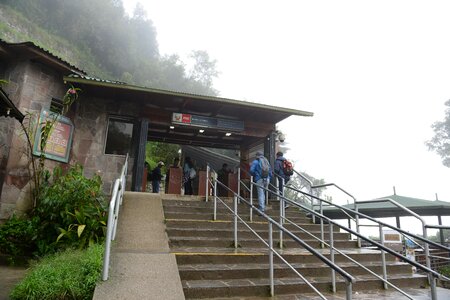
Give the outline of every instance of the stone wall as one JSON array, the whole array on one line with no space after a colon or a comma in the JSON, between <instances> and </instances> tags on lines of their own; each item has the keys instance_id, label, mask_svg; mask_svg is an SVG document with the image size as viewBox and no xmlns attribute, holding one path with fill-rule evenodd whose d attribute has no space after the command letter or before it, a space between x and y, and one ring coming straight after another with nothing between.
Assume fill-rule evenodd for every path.
<instances>
[{"instance_id":1,"label":"stone wall","mask_svg":"<svg viewBox=\"0 0 450 300\"><path fill-rule=\"evenodd\" d=\"M125 160L124 155L112 155L104 154L104 150L107 132L108 119L109 115L129 117L133 119L139 118L139 106L128 101L121 102L105 99L92 97L87 92L82 90L68 115L74 125L74 131L69 164L61 163L46 159L46 168L51 169L59 164L65 169L77 163L83 165L85 176L91 178L95 173L102 177L104 193L110 195L114 182L118 177ZM31 194L32 182L30 176L31 165L29 155L29 149L19 122L10 118L0 118L0 143L1 147L0 166L0 183L2 187L0 191L0 220L8 218L14 211L23 212L31 207ZM3 87L18 109L25 114L30 113L38 117L41 109L49 109L52 98L62 98L68 87L63 84L62 75L44 65L27 61L11 61L0 73L9 83ZM127 181L127 190L131 185L134 153L130 153Z\"/></svg>"},{"instance_id":2,"label":"stone wall","mask_svg":"<svg viewBox=\"0 0 450 300\"><path fill-rule=\"evenodd\" d=\"M90 177L94 174L98 174L102 177L103 185L103 190L108 194L110 194L115 180L118 176L125 161L125 157L121 155L104 154L104 149L106 141L108 119L109 115L134 117L138 116L138 106L125 102L120 103L110 100L90 97L82 92L76 106L76 113L74 119L75 128L72 149L72 156L71 163L79 163L83 165L86 176ZM131 187L131 177L133 166L133 161L134 153L132 153L129 162L127 182L127 187Z\"/></svg>"},{"instance_id":3,"label":"stone wall","mask_svg":"<svg viewBox=\"0 0 450 300\"><path fill-rule=\"evenodd\" d=\"M31 204L30 189L30 169L31 167L27 143L19 122L9 118L0 118L0 126L2 133L0 136L0 141L6 145L2 149L1 165L0 165L4 178L0 183L2 186L0 200L0 219L4 219L10 216L14 210L23 211L29 208ZM5 91L16 106L25 116L29 113L35 117L39 115L40 110L43 108L49 109L52 97L62 98L66 89L62 81L62 75L42 64L23 60L21 61L10 61L4 71L3 78L9 82L4 87ZM54 166L55 162L49 162L48 167ZM23 122L27 124L29 118Z\"/></svg>"}]
</instances>

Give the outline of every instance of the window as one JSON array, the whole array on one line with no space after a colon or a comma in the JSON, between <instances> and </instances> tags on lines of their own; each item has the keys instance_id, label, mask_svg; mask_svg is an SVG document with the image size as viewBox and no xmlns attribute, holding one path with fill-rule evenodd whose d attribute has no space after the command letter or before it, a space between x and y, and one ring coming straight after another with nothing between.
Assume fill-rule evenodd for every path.
<instances>
[{"instance_id":1,"label":"window","mask_svg":"<svg viewBox=\"0 0 450 300\"><path fill-rule=\"evenodd\" d=\"M60 99L56 98L52 98L50 106L50 111L54 113L61 114L62 114L63 108L63 101Z\"/></svg>"},{"instance_id":2,"label":"window","mask_svg":"<svg viewBox=\"0 0 450 300\"><path fill-rule=\"evenodd\" d=\"M132 141L133 131L133 123L128 120L115 117L111 117L108 121L108 128L106 142L105 150L105 154L125 155L131 152Z\"/></svg>"}]
</instances>

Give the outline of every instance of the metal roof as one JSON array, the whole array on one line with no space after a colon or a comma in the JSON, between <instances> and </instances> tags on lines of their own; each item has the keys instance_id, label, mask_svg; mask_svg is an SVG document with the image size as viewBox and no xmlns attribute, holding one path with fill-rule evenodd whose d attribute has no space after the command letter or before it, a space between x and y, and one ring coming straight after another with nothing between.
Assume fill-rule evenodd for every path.
<instances>
[{"instance_id":1,"label":"metal roof","mask_svg":"<svg viewBox=\"0 0 450 300\"><path fill-rule=\"evenodd\" d=\"M385 197L377 198L374 200L390 198L395 201L422 216L450 215L450 202L435 200L434 201L396 195L391 195ZM358 204L358 211L369 216L378 218L382 217L411 216L409 214L400 208L389 202L377 202L375 203L362 203ZM330 218L341 219L348 218L339 209L331 207L324 208L324 214ZM343 206L350 209L354 209L354 204L348 204Z\"/></svg>"},{"instance_id":2,"label":"metal roof","mask_svg":"<svg viewBox=\"0 0 450 300\"><path fill-rule=\"evenodd\" d=\"M49 64L63 71L67 74L75 73L81 75L86 74L86 72L75 66L76 65L71 64L60 57L41 47L30 41L26 42L14 43L5 42L7 41L0 39L0 57L27 57L36 61L40 61L46 64Z\"/></svg>"},{"instance_id":3,"label":"metal roof","mask_svg":"<svg viewBox=\"0 0 450 300\"><path fill-rule=\"evenodd\" d=\"M148 140L185 145L193 145L206 147L236 149L242 147L249 146L259 143L275 130L275 124L293 115L302 116L314 116L310 112L280 107L226 98L192 94L182 92L158 89L127 84L125 83L77 75L65 76L64 80L80 88L82 93L94 98L107 99L139 107L139 118L144 118L149 120ZM199 134L199 127L188 126L172 123L172 113L180 113L212 118L234 121L242 121L245 126L243 131L231 131L232 135L228 136L224 133L229 130L209 128Z\"/></svg>"},{"instance_id":4,"label":"metal roof","mask_svg":"<svg viewBox=\"0 0 450 300\"><path fill-rule=\"evenodd\" d=\"M0 116L17 118L16 119L20 122L22 122L24 118L24 116L16 107L13 102L9 99L7 94L5 93L1 87L0 88Z\"/></svg>"},{"instance_id":5,"label":"metal roof","mask_svg":"<svg viewBox=\"0 0 450 300\"><path fill-rule=\"evenodd\" d=\"M197 100L201 100L213 102L227 103L240 106L250 107L278 112L287 113L291 115L306 116L311 116L315 115L311 112L269 105L246 101L227 98L209 96L187 93L178 91L158 89L154 88L133 85L122 82L102 79L80 75L72 74L63 78L65 81L75 83L81 83L94 85L114 88L145 92L149 93L185 97Z\"/></svg>"}]
</instances>

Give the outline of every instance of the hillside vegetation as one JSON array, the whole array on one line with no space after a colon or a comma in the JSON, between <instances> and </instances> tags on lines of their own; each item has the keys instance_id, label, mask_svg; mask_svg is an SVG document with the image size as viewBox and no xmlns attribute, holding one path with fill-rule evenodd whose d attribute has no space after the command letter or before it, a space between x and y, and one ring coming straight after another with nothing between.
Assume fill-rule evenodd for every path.
<instances>
[{"instance_id":1,"label":"hillside vegetation","mask_svg":"<svg viewBox=\"0 0 450 300\"><path fill-rule=\"evenodd\" d=\"M107 79L124 81L128 83L157 88L210 95L219 94L213 87L213 80L218 74L215 61L210 59L208 54L204 51L192 51L192 57L195 63L192 70L187 70L184 64L176 54L166 56L160 55L158 46L156 29L144 10L141 6L137 6L132 16L128 16L125 12L121 0L80 0L76 1L62 0L3 0L0 6L0 38L9 42L20 42L31 41L72 64L84 70L91 76Z\"/></svg>"}]
</instances>

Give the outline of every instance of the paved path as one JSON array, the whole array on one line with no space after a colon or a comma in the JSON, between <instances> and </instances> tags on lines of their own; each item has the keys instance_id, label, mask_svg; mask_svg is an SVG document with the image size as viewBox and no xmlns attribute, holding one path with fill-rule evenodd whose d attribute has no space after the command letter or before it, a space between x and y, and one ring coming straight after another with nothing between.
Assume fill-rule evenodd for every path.
<instances>
[{"instance_id":1,"label":"paved path","mask_svg":"<svg viewBox=\"0 0 450 300\"><path fill-rule=\"evenodd\" d=\"M164 216L161 197L157 194L126 192L119 216L119 221L116 240L113 244L113 252L111 257L110 278L97 286L94 295L94 300L130 299L158 299L173 300L184 299L183 291L176 262L175 255L170 253L167 236L165 231Z\"/></svg>"},{"instance_id":2,"label":"paved path","mask_svg":"<svg viewBox=\"0 0 450 300\"><path fill-rule=\"evenodd\" d=\"M13 288L18 282L24 278L26 273L27 269L23 267L13 267L2 265L0 265L0 300L5 300L9 299L9 295Z\"/></svg>"}]
</instances>

